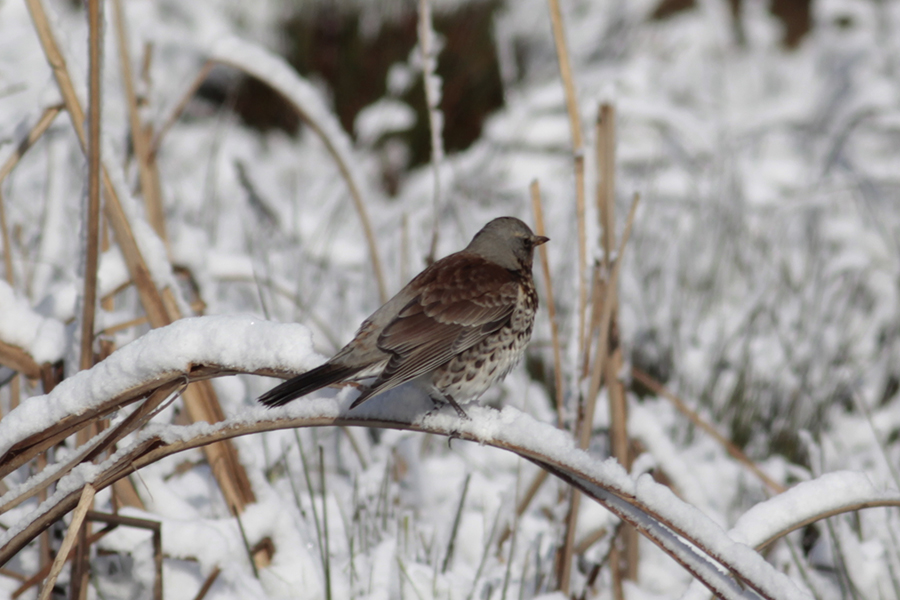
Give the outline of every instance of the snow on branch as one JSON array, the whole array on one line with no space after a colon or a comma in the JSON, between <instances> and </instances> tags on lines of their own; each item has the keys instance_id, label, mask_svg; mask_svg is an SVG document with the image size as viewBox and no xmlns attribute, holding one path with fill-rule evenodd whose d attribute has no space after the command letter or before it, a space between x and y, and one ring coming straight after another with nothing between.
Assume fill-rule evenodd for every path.
<instances>
[{"instance_id":1,"label":"snow on branch","mask_svg":"<svg viewBox=\"0 0 900 600\"><path fill-rule=\"evenodd\" d=\"M107 437L134 431L150 418L120 421L76 451L77 461L55 469L52 479L58 481L55 493L0 538L0 563L10 557L48 525L73 508L86 482L100 490L133 471L176 453L237 436L279 429L335 425L381 427L427 432L489 445L516 453L570 483L639 530L721 598L807 598L785 575L777 571L749 546L734 539L707 517L646 475L634 481L613 458L602 461L576 447L570 435L508 406L501 411L480 407L467 408L472 420L461 420L454 414L431 411L431 402L412 386L377 398L352 411L348 408L356 392L349 387L331 398L328 391L272 411L259 406L216 424L198 423L186 427L152 423L100 465L90 462L108 442ZM281 325L248 317L203 317L183 320L151 332L123 348L98 365L63 382L49 395L29 399L0 422L0 470L16 459L22 443L54 432L71 417L104 414L145 397L152 410L190 380L239 373L275 373L308 369L320 360L312 350L309 331L301 325ZM27 481L0 498L0 512L45 488L49 476ZM855 483L843 478L838 484Z\"/></svg>"}]
</instances>

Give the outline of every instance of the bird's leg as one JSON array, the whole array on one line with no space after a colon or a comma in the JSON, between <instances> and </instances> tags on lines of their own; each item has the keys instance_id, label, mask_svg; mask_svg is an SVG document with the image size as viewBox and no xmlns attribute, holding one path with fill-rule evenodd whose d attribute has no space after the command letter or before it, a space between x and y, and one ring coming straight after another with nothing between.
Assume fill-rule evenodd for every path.
<instances>
[{"instance_id":1,"label":"bird's leg","mask_svg":"<svg viewBox=\"0 0 900 600\"><path fill-rule=\"evenodd\" d=\"M468 416L458 403L449 395L445 395L446 400L456 411L459 417L464 420L471 420Z\"/></svg>"},{"instance_id":2,"label":"bird's leg","mask_svg":"<svg viewBox=\"0 0 900 600\"><path fill-rule=\"evenodd\" d=\"M464 420L471 420L458 403L450 396L446 394L440 394L437 398L434 393L430 397L435 404L439 406L445 403L449 403L455 410L460 418Z\"/></svg>"}]
</instances>

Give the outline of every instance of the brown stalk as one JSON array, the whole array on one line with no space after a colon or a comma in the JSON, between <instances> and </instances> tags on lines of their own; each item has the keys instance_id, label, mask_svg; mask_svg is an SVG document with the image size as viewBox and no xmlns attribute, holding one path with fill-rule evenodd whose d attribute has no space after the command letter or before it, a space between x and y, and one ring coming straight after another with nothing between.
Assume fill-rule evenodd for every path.
<instances>
[{"instance_id":1,"label":"brown stalk","mask_svg":"<svg viewBox=\"0 0 900 600\"><path fill-rule=\"evenodd\" d=\"M558 332L557 316L546 245L541 245L538 250L540 254L544 279L546 285L545 292L551 329L551 337L553 349L556 400L557 406L557 427L563 428L565 423L564 414L564 400L565 396L560 343ZM527 491L517 504L516 509L516 514L519 518L527 509L537 492L546 480L548 475L547 471L541 469L535 476ZM536 233L540 235L546 235L544 224L539 182L535 179L530 186ZM502 546L512 533L511 527L507 524L498 539L498 549Z\"/></svg>"},{"instance_id":2,"label":"brown stalk","mask_svg":"<svg viewBox=\"0 0 900 600\"><path fill-rule=\"evenodd\" d=\"M163 296L156 288L138 247L129 223L107 169L103 164L101 173L107 196L105 206L106 214L138 292L152 327L167 325L181 317L173 302L166 303ZM65 60L58 46L40 0L26 0L36 30L63 97L83 150L88 151L84 128L84 114L70 77ZM229 444L218 444L204 449L215 476L229 505L241 510L255 499L249 480L233 446ZM188 415L194 421L204 421L214 423L223 419L222 412L212 387L206 382L187 389L183 396Z\"/></svg>"},{"instance_id":3,"label":"brown stalk","mask_svg":"<svg viewBox=\"0 0 900 600\"><path fill-rule=\"evenodd\" d=\"M0 567L0 575L19 581L25 581L29 578L23 574L5 567Z\"/></svg>"},{"instance_id":4,"label":"brown stalk","mask_svg":"<svg viewBox=\"0 0 900 600\"><path fill-rule=\"evenodd\" d=\"M112 227L128 268L137 287L144 308L153 323L157 326L170 322L143 258L105 165L101 165L101 175L107 198L104 208L109 222ZM67 68L66 62L57 44L48 19L40 0L25 0L38 36L59 88L77 136L83 150L87 155L87 138L84 125L85 116Z\"/></svg>"},{"instance_id":5,"label":"brown stalk","mask_svg":"<svg viewBox=\"0 0 900 600\"><path fill-rule=\"evenodd\" d=\"M17 147L15 151L0 168L0 186L8 175L18 163L27 151L49 127L62 108L61 104L46 108L41 117ZM2 193L2 187L0 187L0 234L2 238L2 243L6 280L14 288L14 276L11 245L5 210L5 203ZM10 382L10 409L15 408L19 403L21 382L17 373ZM26 365L31 371L33 367L40 368L26 353L24 357L19 354L17 362L23 360L31 363ZM5 344L0 343L0 364L7 364L4 348ZM18 348L11 347L13 354L17 354ZM31 375L25 374L32 378L37 378L33 371Z\"/></svg>"},{"instance_id":6,"label":"brown stalk","mask_svg":"<svg viewBox=\"0 0 900 600\"><path fill-rule=\"evenodd\" d=\"M155 155L150 152L150 131L142 126L137 103L137 98L134 88L133 77L124 14L121 0L112 1L122 75L128 109L132 141L137 161L142 195L146 208L148 221L162 241L168 245L163 207L158 176L158 172L155 167Z\"/></svg>"},{"instance_id":7,"label":"brown stalk","mask_svg":"<svg viewBox=\"0 0 900 600\"><path fill-rule=\"evenodd\" d=\"M579 274L578 305L578 346L583 352L585 347L585 334L587 303L587 285L586 281L587 249L585 213L584 148L580 122L580 115L565 36L565 29L558 0L548 0L548 5L559 66L560 74L564 88L571 133L575 176L578 249L578 270ZM560 588L567 593L568 588Z\"/></svg>"},{"instance_id":8,"label":"brown stalk","mask_svg":"<svg viewBox=\"0 0 900 600\"><path fill-rule=\"evenodd\" d=\"M215 581L218 577L221 572L220 568L217 565L210 573L205 580L203 584L195 596L193 600L203 600Z\"/></svg>"},{"instance_id":9,"label":"brown stalk","mask_svg":"<svg viewBox=\"0 0 900 600\"><path fill-rule=\"evenodd\" d=\"M726 437L721 434L709 423L688 406L685 402L648 374L633 366L631 373L633 379L645 386L658 396L663 397L670 401L678 411L685 415L691 422L715 439L726 451L730 455L745 466L755 475L771 490L778 495L788 489L772 479L761 470L745 453Z\"/></svg>"},{"instance_id":10,"label":"brown stalk","mask_svg":"<svg viewBox=\"0 0 900 600\"><path fill-rule=\"evenodd\" d=\"M63 105L53 105L45 109L41 117L29 132L27 136L20 142L15 151L0 168L0 182L1 184L18 163L30 147L43 135L53 122L55 118L63 108Z\"/></svg>"},{"instance_id":11,"label":"brown stalk","mask_svg":"<svg viewBox=\"0 0 900 600\"><path fill-rule=\"evenodd\" d=\"M579 555L585 552L598 541L606 536L610 532L604 527L598 527L585 534L583 538L576 543L574 547L574 554Z\"/></svg>"},{"instance_id":12,"label":"brown stalk","mask_svg":"<svg viewBox=\"0 0 900 600\"><path fill-rule=\"evenodd\" d=\"M8 367L21 373L30 379L38 379L41 375L41 366L24 350L16 346L0 341L0 364Z\"/></svg>"},{"instance_id":13,"label":"brown stalk","mask_svg":"<svg viewBox=\"0 0 900 600\"><path fill-rule=\"evenodd\" d=\"M609 335L613 310L613 304L608 298L617 287L617 283L626 245L629 239L636 211L639 201L639 196L635 194L629 213L617 253L617 257L612 269L602 302L603 308L601 319L600 334L597 354L594 361L588 391L588 401L585 407L585 414L578 432L578 443L581 448L587 448L589 444L597 395L599 392L602 375L602 371L607 359Z\"/></svg>"},{"instance_id":14,"label":"brown stalk","mask_svg":"<svg viewBox=\"0 0 900 600\"><path fill-rule=\"evenodd\" d=\"M154 578L153 595L153 600L162 600L162 594L163 574L162 570L163 560L163 555L161 535L161 522L152 520L104 513L93 511L88 511L86 520L104 523L113 528L119 526L129 527L149 530L152 534L152 541L154 552L154 566L155 574Z\"/></svg>"},{"instance_id":15,"label":"brown stalk","mask_svg":"<svg viewBox=\"0 0 900 600\"><path fill-rule=\"evenodd\" d=\"M94 337L95 309L97 301L97 272L99 257L100 197L101 139L101 75L102 71L101 56L101 8L99 0L88 0L89 39L89 112L87 146L88 162L88 205L87 216L83 306L81 336L80 370L90 369L94 362L93 343Z\"/></svg>"},{"instance_id":16,"label":"brown stalk","mask_svg":"<svg viewBox=\"0 0 900 600\"><path fill-rule=\"evenodd\" d=\"M547 250L546 245L540 245L539 249L545 286L545 293L550 323L553 351L558 427L563 428L565 423L564 412L564 383L562 369L561 348L558 330L557 316ZM536 233L542 236L546 235L543 215L539 182L535 179L530 186Z\"/></svg>"},{"instance_id":17,"label":"brown stalk","mask_svg":"<svg viewBox=\"0 0 900 600\"><path fill-rule=\"evenodd\" d=\"M596 157L599 177L596 199L603 243L603 273L609 273L615 244L615 110L612 105L603 103L598 110L596 125L597 148ZM618 286L608 288L604 304L604 311L608 302L611 306L610 327L610 339L605 340L606 359L603 368L609 396L610 426L610 441L613 454L627 470L631 469L632 458L629 446L627 428L627 408L625 387L618 375L621 371L623 363L622 350L618 340ZM629 526L619 528L618 537L623 547L624 561L613 561L613 579L637 580L639 559L638 548L638 532ZM613 559L618 558L619 548L614 546Z\"/></svg>"},{"instance_id":18,"label":"brown stalk","mask_svg":"<svg viewBox=\"0 0 900 600\"><path fill-rule=\"evenodd\" d=\"M10 597L14 600L20 596L26 591L39 583L47 577L53 564L48 561L44 566L30 577L16 577L23 582L20 587L13 591ZM89 545L95 543L116 527L109 526L91 535L87 541ZM73 549L65 559L70 562L76 556Z\"/></svg>"},{"instance_id":19,"label":"brown stalk","mask_svg":"<svg viewBox=\"0 0 900 600\"><path fill-rule=\"evenodd\" d=\"M95 487L88 483L83 488L71 522L49 574L40 593L39 600L49 600L57 579L73 545L86 515L93 502L95 491Z\"/></svg>"},{"instance_id":20,"label":"brown stalk","mask_svg":"<svg viewBox=\"0 0 900 600\"><path fill-rule=\"evenodd\" d=\"M589 446L597 396L600 390L601 376L606 367L608 348L609 334L613 311L612 295L617 288L618 277L626 245L629 239L638 202L639 196L635 195L612 271L602 299L603 312L601 318L598 351L593 363L585 406L585 410L577 431L577 441L580 448L585 449ZM573 489L571 496L571 502L567 516L566 535L558 560L559 575L567 584L574 548L575 532L577 524L578 510L580 506L580 493Z\"/></svg>"}]
</instances>

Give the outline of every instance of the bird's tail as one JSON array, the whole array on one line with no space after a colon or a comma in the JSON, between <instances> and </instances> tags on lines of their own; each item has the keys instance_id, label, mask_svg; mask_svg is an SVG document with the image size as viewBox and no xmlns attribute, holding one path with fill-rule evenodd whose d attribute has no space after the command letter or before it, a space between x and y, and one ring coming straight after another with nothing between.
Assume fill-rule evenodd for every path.
<instances>
[{"instance_id":1,"label":"bird's tail","mask_svg":"<svg viewBox=\"0 0 900 600\"><path fill-rule=\"evenodd\" d=\"M260 396L258 401L264 405L270 407L281 406L297 398L327 386L350 378L362 369L358 367L350 367L328 363L320 366L293 378L277 386Z\"/></svg>"}]
</instances>

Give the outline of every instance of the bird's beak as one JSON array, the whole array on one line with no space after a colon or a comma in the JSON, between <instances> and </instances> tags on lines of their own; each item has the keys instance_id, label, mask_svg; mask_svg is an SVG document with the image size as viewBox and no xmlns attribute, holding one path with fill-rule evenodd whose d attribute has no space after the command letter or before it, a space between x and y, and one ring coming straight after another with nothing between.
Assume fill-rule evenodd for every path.
<instances>
[{"instance_id":1,"label":"bird's beak","mask_svg":"<svg viewBox=\"0 0 900 600\"><path fill-rule=\"evenodd\" d=\"M543 236L534 236L533 241L535 247L541 245L550 241L550 238Z\"/></svg>"}]
</instances>

